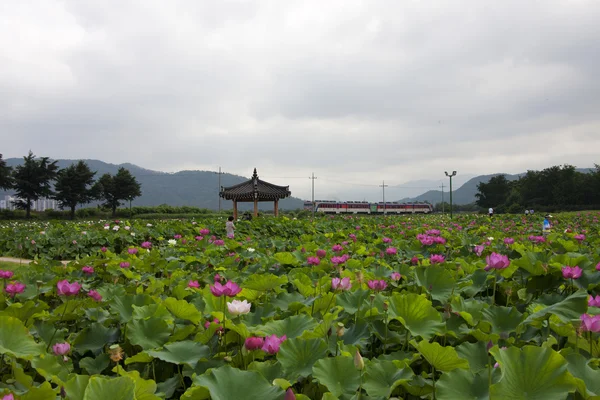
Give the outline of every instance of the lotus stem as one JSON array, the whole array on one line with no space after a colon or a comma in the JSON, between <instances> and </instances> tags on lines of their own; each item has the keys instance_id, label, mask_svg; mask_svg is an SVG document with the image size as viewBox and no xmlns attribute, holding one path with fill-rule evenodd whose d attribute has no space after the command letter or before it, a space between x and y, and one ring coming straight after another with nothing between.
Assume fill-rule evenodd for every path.
<instances>
[{"instance_id":1,"label":"lotus stem","mask_svg":"<svg viewBox=\"0 0 600 400\"><path fill-rule=\"evenodd\" d=\"M494 283L493 290L492 301L492 305L496 304L495 303L495 298L497 282L497 276L498 275L494 274Z\"/></svg>"},{"instance_id":2,"label":"lotus stem","mask_svg":"<svg viewBox=\"0 0 600 400\"><path fill-rule=\"evenodd\" d=\"M47 353L51 345L53 339L58 329L58 324L56 324L55 327L55 329L47 345L46 351ZM62 322L63 319L66 312L69 301L70 300L66 300L65 305L63 312L59 321L59 323Z\"/></svg>"},{"instance_id":3,"label":"lotus stem","mask_svg":"<svg viewBox=\"0 0 600 400\"><path fill-rule=\"evenodd\" d=\"M436 398L436 386L435 373L436 371L434 366L432 366L432 374L433 392L433 400L437 399Z\"/></svg>"}]
</instances>

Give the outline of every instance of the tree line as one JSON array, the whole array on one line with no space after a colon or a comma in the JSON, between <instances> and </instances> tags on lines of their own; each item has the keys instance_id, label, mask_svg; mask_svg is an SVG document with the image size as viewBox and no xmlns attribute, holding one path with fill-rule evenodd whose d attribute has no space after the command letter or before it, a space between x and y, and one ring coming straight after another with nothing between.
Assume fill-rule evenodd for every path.
<instances>
[{"instance_id":1,"label":"tree line","mask_svg":"<svg viewBox=\"0 0 600 400\"><path fill-rule=\"evenodd\" d=\"M543 211L576 210L600 208L600 165L595 164L595 168L586 173L580 172L572 165L555 166L539 171L530 170L518 179L513 181L507 180L505 175L499 175L492 178L486 183L482 182L477 185L476 204L481 207L486 208L492 207L499 212L521 213L526 209L532 209Z\"/></svg>"},{"instance_id":2,"label":"tree line","mask_svg":"<svg viewBox=\"0 0 600 400\"><path fill-rule=\"evenodd\" d=\"M24 210L29 219L33 202L43 198L49 198L57 200L61 209L69 209L71 218L75 217L75 207L97 200L102 201L102 206L111 210L114 217L117 209L123 201L131 201L141 195L141 186L128 170L122 167L113 175L107 173L103 175L95 182L94 178L97 172L92 172L86 162L80 161L60 170L56 161L50 161L48 157L37 158L30 150L29 155L24 157L24 163L13 168L8 166L0 153L0 189L14 190L17 200L13 202L16 208Z\"/></svg>"}]
</instances>

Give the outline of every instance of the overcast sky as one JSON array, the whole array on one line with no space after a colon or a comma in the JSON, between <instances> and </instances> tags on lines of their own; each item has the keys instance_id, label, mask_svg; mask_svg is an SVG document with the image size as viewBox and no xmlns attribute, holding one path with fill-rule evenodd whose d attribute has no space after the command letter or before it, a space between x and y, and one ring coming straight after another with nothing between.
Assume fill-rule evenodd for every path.
<instances>
[{"instance_id":1,"label":"overcast sky","mask_svg":"<svg viewBox=\"0 0 600 400\"><path fill-rule=\"evenodd\" d=\"M169 171L188 169L217 170L249 176L255 166L263 178L290 186L294 196L310 198L310 172L316 172L316 198L344 195L343 188L379 194L382 179L391 185L420 179L444 180L444 170L456 170L463 176L502 172L514 173L567 163L586 168L600 162L600 1L596 0L367 0L178 1L150 0L4 0L0 2L0 152L6 157L22 157L31 149L36 155L54 158L91 158L113 163L130 162L149 169Z\"/></svg>"}]
</instances>

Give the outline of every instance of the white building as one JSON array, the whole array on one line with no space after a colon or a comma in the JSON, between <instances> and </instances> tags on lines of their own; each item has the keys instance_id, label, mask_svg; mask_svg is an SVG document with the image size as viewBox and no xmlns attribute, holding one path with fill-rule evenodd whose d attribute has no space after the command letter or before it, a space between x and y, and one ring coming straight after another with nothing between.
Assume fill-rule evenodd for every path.
<instances>
[{"instance_id":1,"label":"white building","mask_svg":"<svg viewBox=\"0 0 600 400\"><path fill-rule=\"evenodd\" d=\"M55 210L59 210L59 205L57 200L46 198L41 198L36 201L32 201L31 209L36 211ZM0 200L0 209L15 210L15 206L13 202L19 200L16 196L5 195L4 200Z\"/></svg>"}]
</instances>

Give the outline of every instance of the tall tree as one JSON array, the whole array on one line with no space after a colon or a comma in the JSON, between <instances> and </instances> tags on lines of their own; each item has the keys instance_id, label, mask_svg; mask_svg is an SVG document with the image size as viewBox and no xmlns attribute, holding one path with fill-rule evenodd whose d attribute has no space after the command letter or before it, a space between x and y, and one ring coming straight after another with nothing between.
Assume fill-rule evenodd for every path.
<instances>
[{"instance_id":1,"label":"tall tree","mask_svg":"<svg viewBox=\"0 0 600 400\"><path fill-rule=\"evenodd\" d=\"M44 157L36 159L34 154L30 151L28 156L24 157L24 163L16 167L13 174L14 183L13 185L18 200L14 203L17 208L25 210L28 219L30 216L32 202L44 197L50 197L54 194L51 189L51 181L55 179L58 170L57 161L50 162L48 157Z\"/></svg>"},{"instance_id":2,"label":"tall tree","mask_svg":"<svg viewBox=\"0 0 600 400\"><path fill-rule=\"evenodd\" d=\"M481 182L477 185L478 193L475 195L477 199L476 202L479 206L484 208L491 207L495 208L503 205L506 201L511 191L511 183L506 179L505 175L499 175L491 178L488 183Z\"/></svg>"},{"instance_id":3,"label":"tall tree","mask_svg":"<svg viewBox=\"0 0 600 400\"><path fill-rule=\"evenodd\" d=\"M11 167L6 166L6 162L3 158L2 154L0 154L0 189L8 189L12 186Z\"/></svg>"},{"instance_id":4,"label":"tall tree","mask_svg":"<svg viewBox=\"0 0 600 400\"><path fill-rule=\"evenodd\" d=\"M111 209L113 217L116 215L116 210L122 201L131 201L135 198L141 196L141 186L128 170L122 167L120 167L116 175L106 174L102 175L94 187L94 190L98 193L97 198L104 201L103 206Z\"/></svg>"},{"instance_id":5,"label":"tall tree","mask_svg":"<svg viewBox=\"0 0 600 400\"><path fill-rule=\"evenodd\" d=\"M93 187L94 177L96 173L91 171L86 163L80 160L79 162L59 171L57 177L55 185L55 194L54 198L59 201L61 209L70 208L70 218L74 220L76 205L88 203L95 198Z\"/></svg>"}]
</instances>

